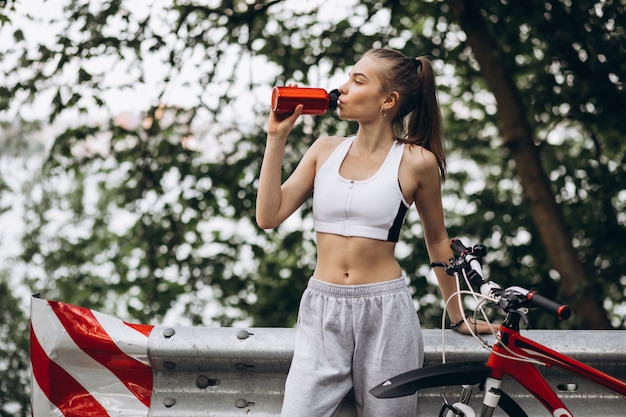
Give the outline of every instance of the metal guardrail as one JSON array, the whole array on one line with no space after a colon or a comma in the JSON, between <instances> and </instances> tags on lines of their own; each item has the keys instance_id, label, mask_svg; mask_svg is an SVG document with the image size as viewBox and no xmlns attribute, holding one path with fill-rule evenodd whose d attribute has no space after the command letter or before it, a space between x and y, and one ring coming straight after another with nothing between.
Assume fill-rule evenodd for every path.
<instances>
[{"instance_id":1,"label":"metal guardrail","mask_svg":"<svg viewBox=\"0 0 626 417\"><path fill-rule=\"evenodd\" d=\"M156 326L151 333L148 342L148 356L153 369L154 383L148 417L225 417L240 416L279 417L284 384L293 351L294 330L281 328L188 328ZM626 378L626 331L552 331L532 330L523 332L528 337L621 379ZM576 416L610 417L625 416L626 399L579 378L554 369L541 369L549 383L558 390L565 403L575 411ZM447 330L445 334L446 362L486 360L489 352L470 337ZM503 389L513 396L531 416L547 416L546 412L536 400L514 382L505 380ZM425 365L442 363L442 334L440 330L424 330ZM419 400L420 415L438 415L441 404L441 388L420 391ZM353 400L348 397L337 417L356 417ZM456 390L449 393L456 396ZM372 381L373 385L381 381Z\"/></svg>"},{"instance_id":2,"label":"metal guardrail","mask_svg":"<svg viewBox=\"0 0 626 417\"><path fill-rule=\"evenodd\" d=\"M289 329L265 329L257 328L248 330L232 328L159 328L152 331L148 344L149 356L153 370L154 382L149 415L153 417L195 416L214 417L246 415L263 416L279 416L283 392L283 387L293 351L293 331Z\"/></svg>"}]
</instances>

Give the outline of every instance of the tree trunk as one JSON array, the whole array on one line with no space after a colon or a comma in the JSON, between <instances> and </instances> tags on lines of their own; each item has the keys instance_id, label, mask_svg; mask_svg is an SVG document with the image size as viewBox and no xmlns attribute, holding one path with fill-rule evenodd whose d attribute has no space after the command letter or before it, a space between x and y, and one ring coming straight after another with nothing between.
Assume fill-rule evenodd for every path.
<instances>
[{"instance_id":1,"label":"tree trunk","mask_svg":"<svg viewBox=\"0 0 626 417\"><path fill-rule=\"evenodd\" d=\"M479 10L472 0L448 0L451 10L467 37L467 44L471 47L483 75L497 102L499 115L502 125L504 141L516 166L516 172L523 188L523 194L552 264L561 276L561 285L573 311L579 315L583 326L588 329L611 329L609 321L596 287L590 281L574 248L551 189L549 181L542 167L538 150L534 142L532 132L516 86L500 60L498 48L488 31Z\"/></svg>"}]
</instances>

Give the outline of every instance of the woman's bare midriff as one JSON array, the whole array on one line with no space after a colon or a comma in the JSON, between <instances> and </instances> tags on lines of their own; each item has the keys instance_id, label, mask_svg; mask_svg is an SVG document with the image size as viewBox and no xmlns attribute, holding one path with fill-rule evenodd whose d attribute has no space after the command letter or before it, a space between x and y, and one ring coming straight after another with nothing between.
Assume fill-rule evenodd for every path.
<instances>
[{"instance_id":1,"label":"woman's bare midriff","mask_svg":"<svg viewBox=\"0 0 626 417\"><path fill-rule=\"evenodd\" d=\"M317 233L317 263L314 275L316 279L338 285L356 285L377 283L396 279L402 277L402 270L394 255L395 243L359 237L346 237L338 235L322 233Z\"/></svg>"}]
</instances>

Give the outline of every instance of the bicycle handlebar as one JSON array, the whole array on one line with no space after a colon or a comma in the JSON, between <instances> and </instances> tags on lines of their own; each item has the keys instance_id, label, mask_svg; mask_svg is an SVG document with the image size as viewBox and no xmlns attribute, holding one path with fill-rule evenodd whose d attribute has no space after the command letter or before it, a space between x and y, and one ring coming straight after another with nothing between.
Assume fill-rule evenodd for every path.
<instances>
[{"instance_id":1,"label":"bicycle handlebar","mask_svg":"<svg viewBox=\"0 0 626 417\"><path fill-rule=\"evenodd\" d=\"M457 258L468 252L469 250L461 241L460 239L455 238L450 241L450 246L454 253L454 254Z\"/></svg>"},{"instance_id":2,"label":"bicycle handlebar","mask_svg":"<svg viewBox=\"0 0 626 417\"><path fill-rule=\"evenodd\" d=\"M471 248L466 247L460 240L455 238L450 241L450 246L456 257L450 259L450 265L445 269L450 276L463 270L467 274L470 284L477 289L482 294L486 296L493 296L498 300L498 304L507 312L515 311L521 307L538 307L549 313L553 314L561 320L567 320L571 315L571 309L566 305L562 305L551 300L537 293L518 286L510 287L504 290L496 283L492 281L487 281L483 278L482 265L482 259L486 252L485 246L479 244Z\"/></svg>"},{"instance_id":3,"label":"bicycle handlebar","mask_svg":"<svg viewBox=\"0 0 626 417\"><path fill-rule=\"evenodd\" d=\"M458 239L451 239L450 244L456 258L450 260L451 265L447 269L448 274L452 275L456 272L463 270L467 273L472 286L479 289L480 293L484 295L490 295L494 283L489 283L483 278L482 263L482 258L486 253L486 248L482 245L477 245L472 248L468 248ZM501 287L496 284L497 289Z\"/></svg>"},{"instance_id":4,"label":"bicycle handlebar","mask_svg":"<svg viewBox=\"0 0 626 417\"><path fill-rule=\"evenodd\" d=\"M528 292L527 298L531 305L541 308L546 311L553 314L560 320L567 320L571 315L571 309L566 305L562 305L551 300L535 292Z\"/></svg>"}]
</instances>

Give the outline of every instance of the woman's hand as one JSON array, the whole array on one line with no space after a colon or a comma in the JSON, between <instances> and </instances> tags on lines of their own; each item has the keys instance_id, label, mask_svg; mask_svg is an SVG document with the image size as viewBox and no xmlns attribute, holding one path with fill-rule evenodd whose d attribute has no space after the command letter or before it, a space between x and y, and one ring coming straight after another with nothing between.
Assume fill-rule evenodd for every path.
<instances>
[{"instance_id":1,"label":"woman's hand","mask_svg":"<svg viewBox=\"0 0 626 417\"><path fill-rule=\"evenodd\" d=\"M286 138L291 131L301 113L302 113L303 105L299 104L301 105L296 106L293 113L287 114L282 114L276 113L272 111L269 117L267 130L268 136L275 136L283 138Z\"/></svg>"},{"instance_id":2,"label":"woman's hand","mask_svg":"<svg viewBox=\"0 0 626 417\"><path fill-rule=\"evenodd\" d=\"M303 105L299 105L295 107L294 112L290 113L276 113L273 111L270 112L267 129L268 137L276 137L286 139L286 138L293 128L298 118L302 114ZM288 84L287 87L297 87L297 85Z\"/></svg>"}]
</instances>

